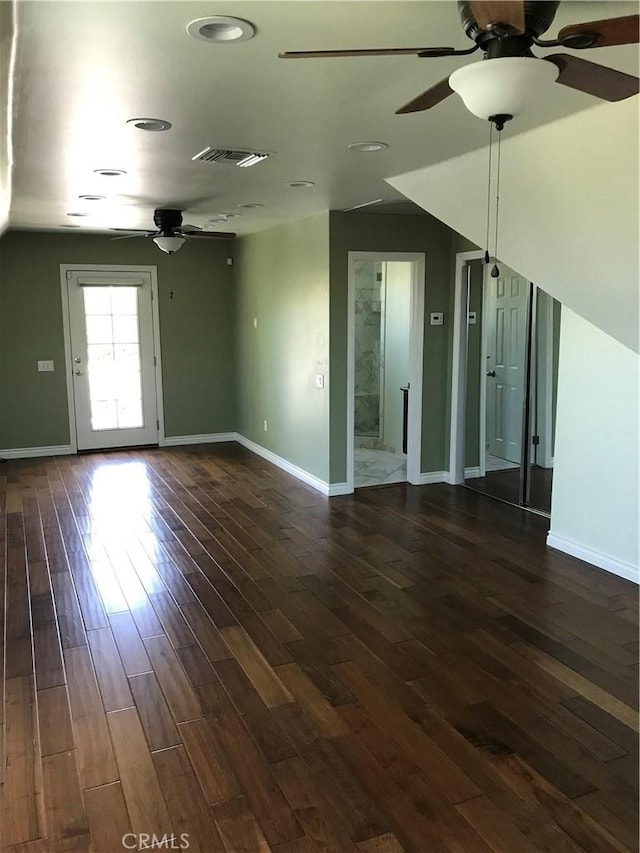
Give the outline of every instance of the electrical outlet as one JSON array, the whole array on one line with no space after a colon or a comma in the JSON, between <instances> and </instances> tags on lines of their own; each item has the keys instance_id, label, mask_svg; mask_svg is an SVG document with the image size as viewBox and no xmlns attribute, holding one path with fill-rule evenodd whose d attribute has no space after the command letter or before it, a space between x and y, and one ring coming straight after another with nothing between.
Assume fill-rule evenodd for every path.
<instances>
[{"instance_id":1,"label":"electrical outlet","mask_svg":"<svg viewBox=\"0 0 640 853\"><path fill-rule=\"evenodd\" d=\"M430 323L432 326L437 325L443 325L444 319L443 312L432 312L430 315Z\"/></svg>"},{"instance_id":2,"label":"electrical outlet","mask_svg":"<svg viewBox=\"0 0 640 853\"><path fill-rule=\"evenodd\" d=\"M477 313L474 311L470 311L468 315L468 322L470 325L473 324L477 324Z\"/></svg>"},{"instance_id":3,"label":"electrical outlet","mask_svg":"<svg viewBox=\"0 0 640 853\"><path fill-rule=\"evenodd\" d=\"M266 419L263 422L263 430L266 432L268 429L268 423Z\"/></svg>"},{"instance_id":4,"label":"electrical outlet","mask_svg":"<svg viewBox=\"0 0 640 853\"><path fill-rule=\"evenodd\" d=\"M37 363L37 368L38 372L50 372L54 371L54 360L39 360Z\"/></svg>"},{"instance_id":5,"label":"electrical outlet","mask_svg":"<svg viewBox=\"0 0 640 853\"><path fill-rule=\"evenodd\" d=\"M316 374L316 387L320 389L324 389L325 383L325 378L323 374Z\"/></svg>"}]
</instances>

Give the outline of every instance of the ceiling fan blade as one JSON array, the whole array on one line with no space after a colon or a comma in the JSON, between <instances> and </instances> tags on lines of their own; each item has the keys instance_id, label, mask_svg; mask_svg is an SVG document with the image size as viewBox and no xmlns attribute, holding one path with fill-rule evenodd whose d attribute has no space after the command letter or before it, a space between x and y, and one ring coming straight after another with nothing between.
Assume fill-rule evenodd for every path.
<instances>
[{"instance_id":1,"label":"ceiling fan blade","mask_svg":"<svg viewBox=\"0 0 640 853\"><path fill-rule=\"evenodd\" d=\"M479 26L484 30L489 30L495 25L499 25L508 32L515 34L522 34L525 30L525 21L524 2L520 0L481 0L471 0L470 4L471 10Z\"/></svg>"},{"instance_id":2,"label":"ceiling fan blade","mask_svg":"<svg viewBox=\"0 0 640 853\"><path fill-rule=\"evenodd\" d=\"M134 238L139 237L144 237L151 236L149 232L140 232L138 233L132 233L126 234L111 238L111 240L118 240ZM122 229L109 229L112 230L124 230Z\"/></svg>"},{"instance_id":3,"label":"ceiling fan blade","mask_svg":"<svg viewBox=\"0 0 640 853\"><path fill-rule=\"evenodd\" d=\"M200 226L195 225L191 224L184 224L175 229L177 232L194 231L198 231L202 230Z\"/></svg>"},{"instance_id":4,"label":"ceiling fan blade","mask_svg":"<svg viewBox=\"0 0 640 853\"><path fill-rule=\"evenodd\" d=\"M558 67L560 72L557 82L561 84L611 102L622 100L637 94L640 90L640 78L583 59L572 55L562 54L555 54L544 58Z\"/></svg>"},{"instance_id":5,"label":"ceiling fan blade","mask_svg":"<svg viewBox=\"0 0 640 853\"><path fill-rule=\"evenodd\" d=\"M618 18L614 18L566 26L559 31L558 40L568 47L580 46L578 38L586 34L597 36L596 40L585 46L592 47L599 47L638 43L640 39L640 16L632 15ZM576 45L571 43L575 37Z\"/></svg>"},{"instance_id":6,"label":"ceiling fan blade","mask_svg":"<svg viewBox=\"0 0 640 853\"><path fill-rule=\"evenodd\" d=\"M421 47L419 48L391 48L369 49L354 49L315 51L299 51L283 52L278 54L279 58L333 58L367 56L400 55L409 55L442 56L449 55L456 52L455 48L449 47L426 48Z\"/></svg>"},{"instance_id":7,"label":"ceiling fan blade","mask_svg":"<svg viewBox=\"0 0 640 853\"><path fill-rule=\"evenodd\" d=\"M454 92L449 85L449 78L447 77L400 108L396 110L396 114L403 114L427 110L441 102Z\"/></svg>"},{"instance_id":8,"label":"ceiling fan blade","mask_svg":"<svg viewBox=\"0 0 640 853\"><path fill-rule=\"evenodd\" d=\"M194 237L201 237L217 239L233 239L237 236L235 232L210 232L199 230L194 232L181 231L181 235L193 238Z\"/></svg>"}]
</instances>

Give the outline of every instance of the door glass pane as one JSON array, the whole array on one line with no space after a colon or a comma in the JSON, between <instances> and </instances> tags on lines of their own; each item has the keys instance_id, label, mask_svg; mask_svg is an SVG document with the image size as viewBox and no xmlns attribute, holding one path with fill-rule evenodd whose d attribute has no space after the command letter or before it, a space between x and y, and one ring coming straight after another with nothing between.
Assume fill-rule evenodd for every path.
<instances>
[{"instance_id":1,"label":"door glass pane","mask_svg":"<svg viewBox=\"0 0 640 853\"><path fill-rule=\"evenodd\" d=\"M525 279L502 264L498 264L500 274L497 279L490 276L488 267L480 261L471 262L469 293L469 309L472 322L468 324L465 472L465 483L475 489L513 503L520 502L523 426L523 408L526 380L526 351L528 306L530 286Z\"/></svg>"},{"instance_id":2,"label":"door glass pane","mask_svg":"<svg viewBox=\"0 0 640 853\"><path fill-rule=\"evenodd\" d=\"M88 357L87 366L89 385L91 423L93 431L143 427L140 349L137 303L137 287L99 287L89 286L83 288Z\"/></svg>"}]
</instances>

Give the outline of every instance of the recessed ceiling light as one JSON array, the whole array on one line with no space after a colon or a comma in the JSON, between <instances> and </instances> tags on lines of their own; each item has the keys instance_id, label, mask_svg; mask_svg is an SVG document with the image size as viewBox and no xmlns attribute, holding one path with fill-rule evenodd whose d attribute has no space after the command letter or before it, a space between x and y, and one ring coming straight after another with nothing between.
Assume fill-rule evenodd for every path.
<instances>
[{"instance_id":1,"label":"recessed ceiling light","mask_svg":"<svg viewBox=\"0 0 640 853\"><path fill-rule=\"evenodd\" d=\"M165 120L153 118L134 118L126 121L127 124L132 124L137 128L143 130L156 132L169 130L172 126L171 123Z\"/></svg>"},{"instance_id":2,"label":"recessed ceiling light","mask_svg":"<svg viewBox=\"0 0 640 853\"><path fill-rule=\"evenodd\" d=\"M103 200L107 197L101 195L81 194L78 198L85 201L96 201Z\"/></svg>"},{"instance_id":3,"label":"recessed ceiling light","mask_svg":"<svg viewBox=\"0 0 640 853\"><path fill-rule=\"evenodd\" d=\"M187 25L187 33L194 38L219 44L234 43L251 39L255 33L255 27L249 22L240 18L225 16L212 16L194 20Z\"/></svg>"},{"instance_id":4,"label":"recessed ceiling light","mask_svg":"<svg viewBox=\"0 0 640 853\"><path fill-rule=\"evenodd\" d=\"M255 209L264 207L264 204L260 203L240 203L242 204L238 204L238 207L246 209Z\"/></svg>"},{"instance_id":5,"label":"recessed ceiling light","mask_svg":"<svg viewBox=\"0 0 640 853\"><path fill-rule=\"evenodd\" d=\"M293 188L307 188L315 186L314 182L303 180L296 180L294 181L290 181L286 183L286 186Z\"/></svg>"},{"instance_id":6,"label":"recessed ceiling light","mask_svg":"<svg viewBox=\"0 0 640 853\"><path fill-rule=\"evenodd\" d=\"M241 214L234 212L228 212L230 213L225 213L223 214L226 219L239 217L243 214Z\"/></svg>"},{"instance_id":7,"label":"recessed ceiling light","mask_svg":"<svg viewBox=\"0 0 640 853\"><path fill-rule=\"evenodd\" d=\"M89 214L82 212L69 212L65 215L69 216L76 217L85 217Z\"/></svg>"},{"instance_id":8,"label":"recessed ceiling light","mask_svg":"<svg viewBox=\"0 0 640 853\"><path fill-rule=\"evenodd\" d=\"M388 148L388 144L380 141L362 141L360 142L356 142L348 145L348 150L364 153L376 152Z\"/></svg>"},{"instance_id":9,"label":"recessed ceiling light","mask_svg":"<svg viewBox=\"0 0 640 853\"><path fill-rule=\"evenodd\" d=\"M95 169L93 173L105 176L119 176L127 174L126 170L116 169L110 169L106 168L104 169Z\"/></svg>"}]
</instances>

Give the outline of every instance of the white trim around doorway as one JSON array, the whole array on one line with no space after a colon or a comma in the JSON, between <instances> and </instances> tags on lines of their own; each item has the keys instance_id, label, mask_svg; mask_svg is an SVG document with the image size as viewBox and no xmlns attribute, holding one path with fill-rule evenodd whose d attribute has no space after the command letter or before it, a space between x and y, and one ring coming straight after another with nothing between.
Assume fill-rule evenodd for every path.
<instances>
[{"instance_id":1,"label":"white trim around doorway","mask_svg":"<svg viewBox=\"0 0 640 853\"><path fill-rule=\"evenodd\" d=\"M158 424L158 446L165 446L164 415L160 345L157 266L140 265L60 264L61 297L65 358L65 369L69 424L69 453L77 453L77 438L75 414L75 399L72 378L73 365L71 347L71 338L67 276L67 272L90 271L104 274L115 273L146 273L150 275L152 298L152 317L156 394L156 416Z\"/></svg>"},{"instance_id":2,"label":"white trim around doorway","mask_svg":"<svg viewBox=\"0 0 640 853\"><path fill-rule=\"evenodd\" d=\"M412 262L412 280L410 309L411 323L409 335L410 359L410 387L407 429L407 481L414 485L421 485L422 394L423 378L425 256L421 253L383 252L356 252L348 252L347 373L346 461L347 467L347 477L343 494L354 492L354 459L355 455L354 436L355 358L355 262L364 260L384 262Z\"/></svg>"}]
</instances>

